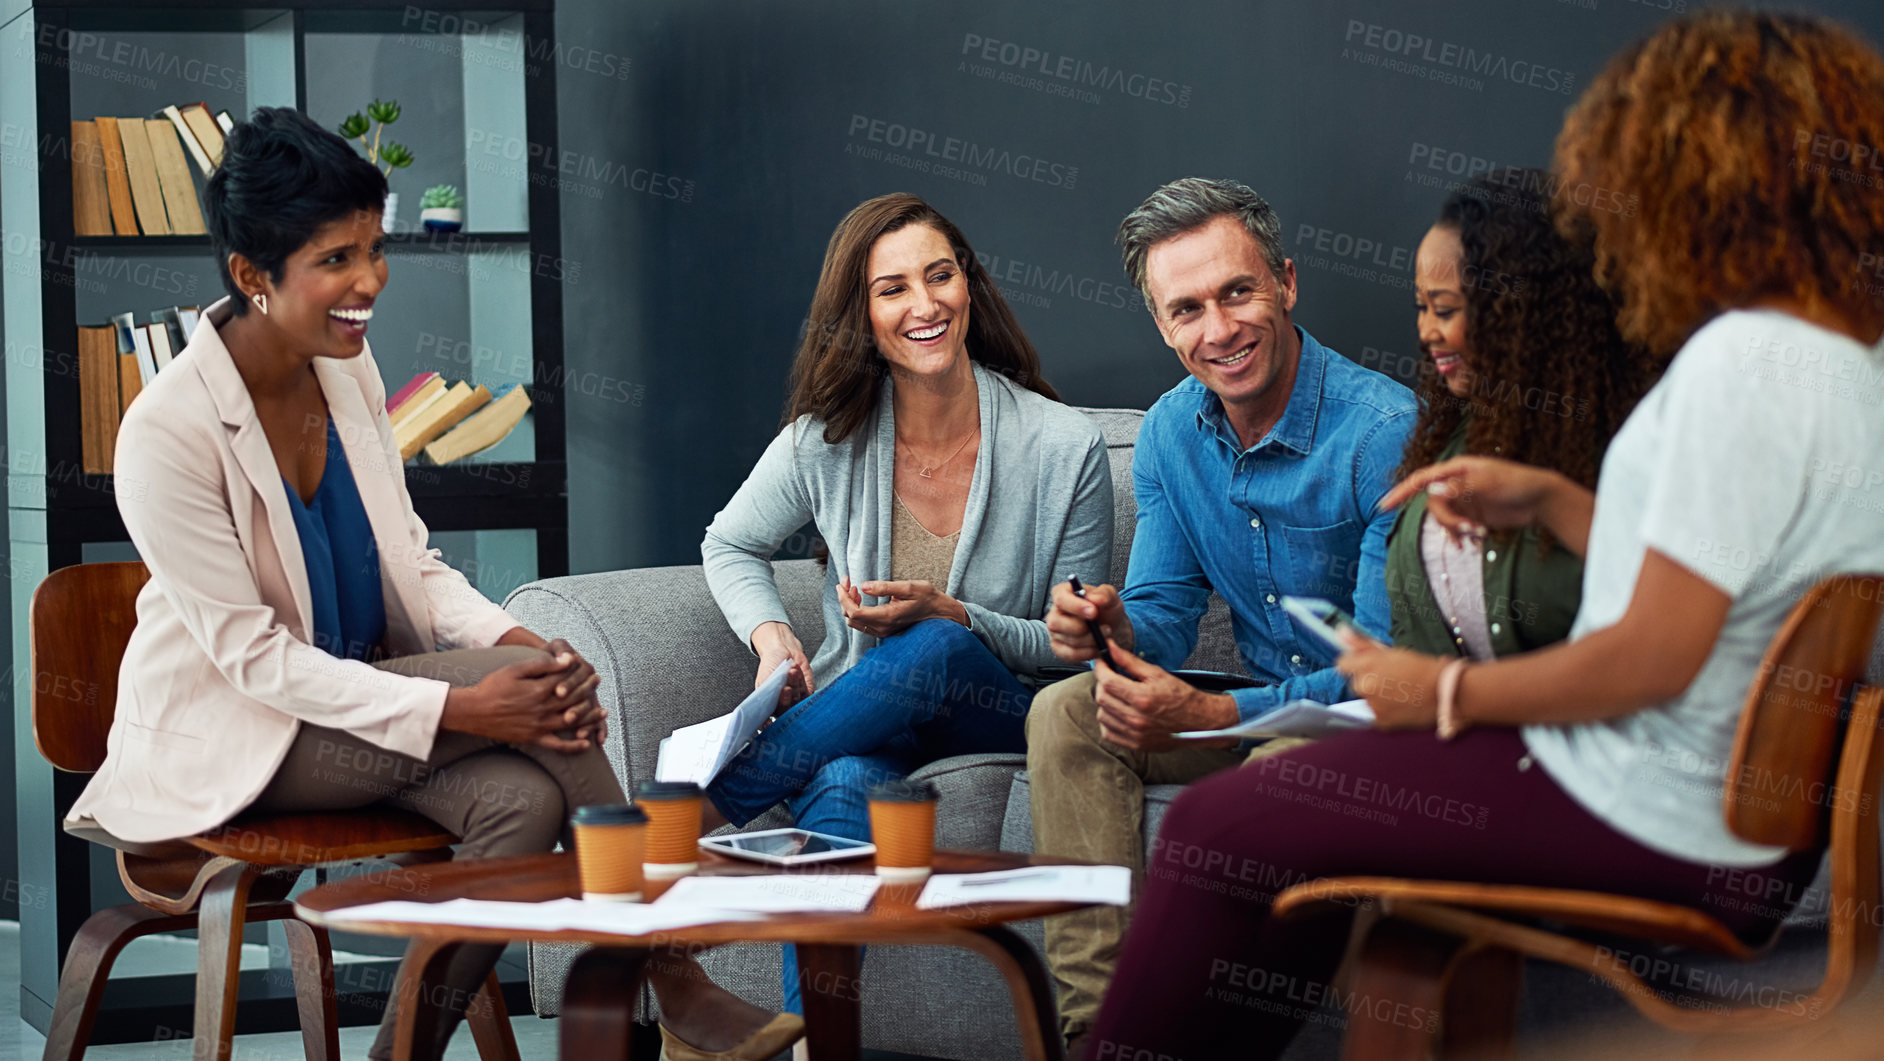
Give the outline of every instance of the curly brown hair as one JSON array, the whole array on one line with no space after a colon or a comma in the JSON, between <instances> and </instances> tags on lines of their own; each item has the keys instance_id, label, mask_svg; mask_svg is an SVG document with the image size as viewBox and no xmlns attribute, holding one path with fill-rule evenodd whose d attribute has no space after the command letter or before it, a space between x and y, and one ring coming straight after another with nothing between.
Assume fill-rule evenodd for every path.
<instances>
[{"instance_id":1,"label":"curly brown hair","mask_svg":"<svg viewBox=\"0 0 1884 1061\"><path fill-rule=\"evenodd\" d=\"M1484 175L1460 187L1446 200L1437 224L1458 232L1464 255L1459 281L1465 299L1470 394L1456 397L1426 361L1416 388L1420 414L1409 439L1400 471L1401 477L1436 461L1467 416L1465 453L1492 455L1556 470L1593 489L1607 444L1660 372L1661 364L1624 342L1616 329L1614 304L1594 280L1588 243L1564 237L1552 225L1549 175L1539 170L1512 168Z\"/></svg>"},{"instance_id":2,"label":"curly brown hair","mask_svg":"<svg viewBox=\"0 0 1884 1061\"><path fill-rule=\"evenodd\" d=\"M1700 326L1720 312L1770 299L1790 299L1807 312L1844 319L1864 338L1874 339L1884 324L1884 284L1869 282L1864 270L1877 262L1884 215L1884 60L1852 33L1825 19L1792 14L1706 11L1675 20L1617 56L1571 109L1556 144L1560 225L1594 230L1597 279L1618 297L1621 334L1653 351L1671 355Z\"/></svg>"}]
</instances>

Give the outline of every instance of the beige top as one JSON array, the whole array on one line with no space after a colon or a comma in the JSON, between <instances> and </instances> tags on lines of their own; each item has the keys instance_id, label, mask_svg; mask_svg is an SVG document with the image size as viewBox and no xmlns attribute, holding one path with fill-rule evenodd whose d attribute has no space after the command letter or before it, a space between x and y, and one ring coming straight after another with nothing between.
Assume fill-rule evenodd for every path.
<instances>
[{"instance_id":1,"label":"beige top","mask_svg":"<svg viewBox=\"0 0 1884 1061\"><path fill-rule=\"evenodd\" d=\"M961 530L947 536L939 536L932 533L917 520L898 495L892 509L891 580L928 580L939 590L946 591Z\"/></svg>"}]
</instances>

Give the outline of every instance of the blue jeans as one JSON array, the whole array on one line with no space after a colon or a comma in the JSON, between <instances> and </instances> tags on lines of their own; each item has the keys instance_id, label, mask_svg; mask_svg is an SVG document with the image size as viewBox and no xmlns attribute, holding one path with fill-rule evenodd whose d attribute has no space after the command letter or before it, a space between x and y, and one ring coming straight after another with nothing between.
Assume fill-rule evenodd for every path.
<instances>
[{"instance_id":1,"label":"blue jeans","mask_svg":"<svg viewBox=\"0 0 1884 1061\"><path fill-rule=\"evenodd\" d=\"M758 735L707 789L707 796L728 821L742 826L783 800L800 828L866 841L871 838L866 797L873 786L902 777L926 763L960 754L1025 751L1024 723L1033 695L967 628L947 619L928 619L884 640L830 685L791 708ZM794 947L784 951L784 989L787 1011L802 1012Z\"/></svg>"}]
</instances>

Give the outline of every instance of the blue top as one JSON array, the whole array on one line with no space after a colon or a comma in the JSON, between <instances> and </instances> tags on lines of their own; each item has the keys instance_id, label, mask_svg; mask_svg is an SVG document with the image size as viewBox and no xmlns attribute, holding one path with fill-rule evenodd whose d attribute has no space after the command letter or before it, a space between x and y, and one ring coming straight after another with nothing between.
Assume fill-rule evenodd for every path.
<instances>
[{"instance_id":1,"label":"blue top","mask_svg":"<svg viewBox=\"0 0 1884 1061\"><path fill-rule=\"evenodd\" d=\"M1280 606L1283 595L1325 598L1352 613L1361 627L1385 641L1391 628L1383 565L1395 513L1378 509L1378 500L1390 488L1418 410L1411 390L1330 350L1297 326L1302 348L1293 390L1282 417L1256 445L1242 448L1217 396L1192 377L1163 395L1146 414L1132 461L1137 522L1122 599L1133 627L1136 653L1163 667L1178 667L1191 654L1212 589L1228 602L1238 651L1251 675L1277 684L1232 693L1244 721L1295 698L1334 703L1348 698L1345 679L1331 667L1334 652L1317 637L1300 629Z\"/></svg>"},{"instance_id":2,"label":"blue top","mask_svg":"<svg viewBox=\"0 0 1884 1061\"><path fill-rule=\"evenodd\" d=\"M283 481L304 555L312 602L313 644L337 657L361 661L386 633L386 619L377 546L332 416L328 417L326 459L322 478L313 500L304 504L291 483Z\"/></svg>"}]
</instances>

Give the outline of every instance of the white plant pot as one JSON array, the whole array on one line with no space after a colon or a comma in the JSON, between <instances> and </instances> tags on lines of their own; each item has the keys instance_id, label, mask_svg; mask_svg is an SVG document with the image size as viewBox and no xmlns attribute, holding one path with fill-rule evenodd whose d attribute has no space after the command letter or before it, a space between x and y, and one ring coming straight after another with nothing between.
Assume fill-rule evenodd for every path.
<instances>
[{"instance_id":1,"label":"white plant pot","mask_svg":"<svg viewBox=\"0 0 1884 1061\"><path fill-rule=\"evenodd\" d=\"M388 192L386 196L383 210L382 223L383 232L389 234L394 233L395 220L399 196L397 192Z\"/></svg>"},{"instance_id":2,"label":"white plant pot","mask_svg":"<svg viewBox=\"0 0 1884 1061\"><path fill-rule=\"evenodd\" d=\"M453 232L462 229L464 218L463 208L439 207L422 209L420 216L420 222L425 229L435 231Z\"/></svg>"}]
</instances>

